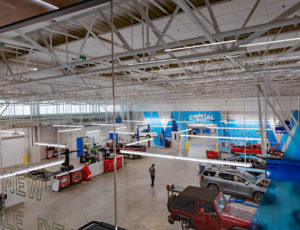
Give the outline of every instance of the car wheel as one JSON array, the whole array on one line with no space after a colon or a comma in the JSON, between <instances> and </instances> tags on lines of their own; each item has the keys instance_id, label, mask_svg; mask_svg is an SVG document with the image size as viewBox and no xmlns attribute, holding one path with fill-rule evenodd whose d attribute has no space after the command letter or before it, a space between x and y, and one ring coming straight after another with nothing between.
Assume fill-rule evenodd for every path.
<instances>
[{"instance_id":1,"label":"car wheel","mask_svg":"<svg viewBox=\"0 0 300 230\"><path fill-rule=\"evenodd\" d=\"M180 219L180 223L182 227L182 230L195 229L196 229L194 224L193 222L189 217L185 216L181 216Z\"/></svg>"},{"instance_id":2,"label":"car wheel","mask_svg":"<svg viewBox=\"0 0 300 230\"><path fill-rule=\"evenodd\" d=\"M130 154L129 157L129 159L133 159L134 158L132 154Z\"/></svg>"},{"instance_id":3,"label":"car wheel","mask_svg":"<svg viewBox=\"0 0 300 230\"><path fill-rule=\"evenodd\" d=\"M261 201L264 194L265 193L259 192L255 192L253 196L253 200L257 203L259 204Z\"/></svg>"},{"instance_id":4,"label":"car wheel","mask_svg":"<svg viewBox=\"0 0 300 230\"><path fill-rule=\"evenodd\" d=\"M152 137L148 134L146 137L147 137L148 139Z\"/></svg>"},{"instance_id":5,"label":"car wheel","mask_svg":"<svg viewBox=\"0 0 300 230\"><path fill-rule=\"evenodd\" d=\"M210 190L214 190L219 191L219 187L218 186L214 184L210 184L209 186L208 184L208 189Z\"/></svg>"}]
</instances>

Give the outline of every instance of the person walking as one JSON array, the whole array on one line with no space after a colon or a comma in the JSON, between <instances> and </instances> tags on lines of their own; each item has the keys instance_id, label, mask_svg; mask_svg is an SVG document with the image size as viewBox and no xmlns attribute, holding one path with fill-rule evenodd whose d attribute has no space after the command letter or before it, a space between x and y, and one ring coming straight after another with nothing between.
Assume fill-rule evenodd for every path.
<instances>
[{"instance_id":1,"label":"person walking","mask_svg":"<svg viewBox=\"0 0 300 230\"><path fill-rule=\"evenodd\" d=\"M155 174L155 164L152 164L152 165L149 169L150 174L151 178L151 183L152 181L151 185L153 187L154 186Z\"/></svg>"}]
</instances>

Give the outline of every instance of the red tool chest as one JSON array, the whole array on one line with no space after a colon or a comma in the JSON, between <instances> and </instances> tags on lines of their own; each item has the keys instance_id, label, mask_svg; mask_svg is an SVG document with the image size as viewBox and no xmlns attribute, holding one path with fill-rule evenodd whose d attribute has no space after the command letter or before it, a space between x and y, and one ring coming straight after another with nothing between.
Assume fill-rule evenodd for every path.
<instances>
[{"instance_id":1,"label":"red tool chest","mask_svg":"<svg viewBox=\"0 0 300 230\"><path fill-rule=\"evenodd\" d=\"M113 158L111 159L105 159L104 162L104 171L106 172L113 171L114 169L114 160ZM123 156L117 156L116 159L116 167L117 169L122 167L123 162L122 157Z\"/></svg>"},{"instance_id":2,"label":"red tool chest","mask_svg":"<svg viewBox=\"0 0 300 230\"><path fill-rule=\"evenodd\" d=\"M74 185L82 182L83 174L81 169L74 169L70 171L69 170L71 182L71 185Z\"/></svg>"},{"instance_id":3,"label":"red tool chest","mask_svg":"<svg viewBox=\"0 0 300 230\"><path fill-rule=\"evenodd\" d=\"M55 180L56 178L59 182L59 190L63 189L70 186L70 177L68 172L63 172L65 173L61 173L55 176Z\"/></svg>"}]
</instances>

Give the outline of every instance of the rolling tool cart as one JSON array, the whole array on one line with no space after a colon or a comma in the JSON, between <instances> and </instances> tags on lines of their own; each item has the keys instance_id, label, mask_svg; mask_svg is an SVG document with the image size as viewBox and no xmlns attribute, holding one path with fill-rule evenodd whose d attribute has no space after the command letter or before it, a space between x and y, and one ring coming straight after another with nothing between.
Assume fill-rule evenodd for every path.
<instances>
[{"instance_id":1,"label":"rolling tool cart","mask_svg":"<svg viewBox=\"0 0 300 230\"><path fill-rule=\"evenodd\" d=\"M104 171L106 172L113 171L114 169L114 159L112 158L110 159L105 159L104 162ZM116 167L117 169L122 167L123 165L123 156L116 156Z\"/></svg>"},{"instance_id":2,"label":"rolling tool cart","mask_svg":"<svg viewBox=\"0 0 300 230\"><path fill-rule=\"evenodd\" d=\"M54 175L54 181L52 186L52 190L56 192L58 192L65 188L70 187L70 176L68 172L64 172L59 174L58 173L55 177Z\"/></svg>"},{"instance_id":3,"label":"rolling tool cart","mask_svg":"<svg viewBox=\"0 0 300 230\"><path fill-rule=\"evenodd\" d=\"M70 171L69 170L70 175L70 179L71 185L74 185L82 182L83 178L83 176L82 169L80 168L76 168L78 169L74 169Z\"/></svg>"}]
</instances>

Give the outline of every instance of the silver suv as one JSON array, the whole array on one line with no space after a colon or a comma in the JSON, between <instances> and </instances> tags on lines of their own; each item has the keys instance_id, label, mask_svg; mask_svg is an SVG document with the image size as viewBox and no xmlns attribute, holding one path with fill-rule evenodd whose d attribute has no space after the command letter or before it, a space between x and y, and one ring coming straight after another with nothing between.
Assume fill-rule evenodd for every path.
<instances>
[{"instance_id":1,"label":"silver suv","mask_svg":"<svg viewBox=\"0 0 300 230\"><path fill-rule=\"evenodd\" d=\"M212 166L210 167L200 166L200 183L201 187L205 187L210 189L222 191L223 193L228 194L235 195L239 197L244 197L252 199L257 203L261 203L260 202L269 183L269 180L265 179L264 175L259 176L257 178L246 172L240 171L236 169L226 168L228 167L222 167Z\"/></svg>"}]
</instances>

